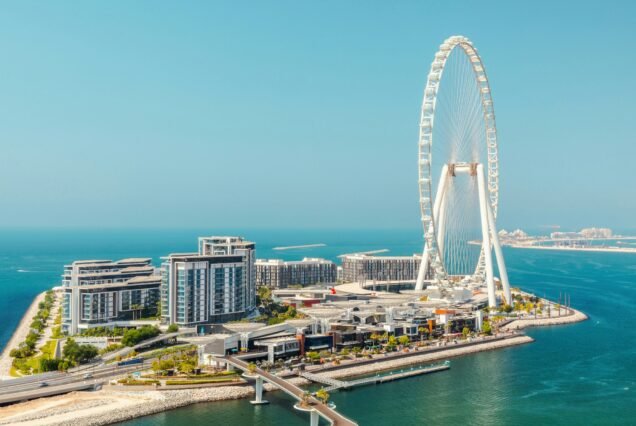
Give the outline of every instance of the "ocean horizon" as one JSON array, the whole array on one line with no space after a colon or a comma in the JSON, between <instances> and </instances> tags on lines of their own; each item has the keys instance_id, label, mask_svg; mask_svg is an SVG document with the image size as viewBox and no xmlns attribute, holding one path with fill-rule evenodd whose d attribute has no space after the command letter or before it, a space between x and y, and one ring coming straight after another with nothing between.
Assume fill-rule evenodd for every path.
<instances>
[{"instance_id":1,"label":"ocean horizon","mask_svg":"<svg viewBox=\"0 0 636 426\"><path fill-rule=\"evenodd\" d=\"M532 344L453 359L450 371L336 393L331 396L342 413L364 425L382 425L396 421L395 408L410 414L400 417L400 425L417 425L422 423L487 425L492 424L599 424L627 424L636 417L636 406L633 402L636 383L636 331L631 325L636 318L636 254L564 252L504 248L511 284L554 300L562 293L569 293L573 306L587 314L591 319L579 324L532 329L527 333L537 341ZM197 236L236 233L256 242L258 258L296 259L311 256L336 260L339 254L388 248L390 255L409 255L421 251L422 239L418 229L384 230L228 230L208 228L204 229L49 229L0 230L0 290L3 296L0 303L0 343L3 348L35 295L59 283L63 265L78 259L97 258L151 257L157 266L161 257L172 252L197 251ZM222 424L295 425L306 424L307 418L291 410L291 400L278 392L267 396L272 405L254 408L245 400L201 404L130 421L127 425L189 424L206 421L212 416ZM273 247L323 243L327 246L278 251Z\"/></svg>"}]
</instances>

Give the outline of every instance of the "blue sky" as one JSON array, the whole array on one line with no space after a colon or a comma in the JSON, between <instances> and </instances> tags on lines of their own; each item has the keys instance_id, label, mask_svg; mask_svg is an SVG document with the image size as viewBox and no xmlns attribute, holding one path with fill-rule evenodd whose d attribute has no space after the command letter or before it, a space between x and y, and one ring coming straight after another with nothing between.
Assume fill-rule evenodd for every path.
<instances>
[{"instance_id":1,"label":"blue sky","mask_svg":"<svg viewBox=\"0 0 636 426\"><path fill-rule=\"evenodd\" d=\"M474 40L489 72L498 122L501 168L500 227L529 227L556 223L568 228L594 224L633 229L636 206L634 169L636 121L636 12L633 2L358 1L184 2L39 2L15 1L0 4L0 227L231 227L414 228L419 226L416 155L419 109L430 63L439 44L449 35L462 34Z\"/></svg>"}]
</instances>

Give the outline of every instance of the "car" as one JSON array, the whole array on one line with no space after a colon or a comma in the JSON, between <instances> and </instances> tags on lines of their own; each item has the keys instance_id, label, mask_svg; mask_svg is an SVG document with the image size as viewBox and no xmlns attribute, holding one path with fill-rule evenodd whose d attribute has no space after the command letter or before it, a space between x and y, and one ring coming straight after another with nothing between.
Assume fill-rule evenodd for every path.
<instances>
[{"instance_id":1,"label":"car","mask_svg":"<svg viewBox=\"0 0 636 426\"><path fill-rule=\"evenodd\" d=\"M93 377L92 373L87 373L83 375L83 379L89 379Z\"/></svg>"},{"instance_id":2,"label":"car","mask_svg":"<svg viewBox=\"0 0 636 426\"><path fill-rule=\"evenodd\" d=\"M39 387L44 387L48 386L48 383L46 382L40 382L39 385Z\"/></svg>"}]
</instances>

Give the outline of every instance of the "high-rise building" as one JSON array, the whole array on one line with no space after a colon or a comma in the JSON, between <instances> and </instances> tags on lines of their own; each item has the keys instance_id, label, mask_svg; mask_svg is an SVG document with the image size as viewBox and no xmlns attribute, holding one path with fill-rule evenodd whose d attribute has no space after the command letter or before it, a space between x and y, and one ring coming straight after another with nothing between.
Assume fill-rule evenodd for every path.
<instances>
[{"instance_id":1,"label":"high-rise building","mask_svg":"<svg viewBox=\"0 0 636 426\"><path fill-rule=\"evenodd\" d=\"M249 313L255 306L256 293L255 274L255 244L238 237L201 237L199 241L199 253L171 254L163 259L161 274L162 275L161 296L162 317L164 322L182 325L192 325L210 323L219 323L239 319Z\"/></svg>"},{"instance_id":2,"label":"high-rise building","mask_svg":"<svg viewBox=\"0 0 636 426\"><path fill-rule=\"evenodd\" d=\"M125 321L156 315L160 294L160 276L156 274L150 258L132 258L117 261L105 260L81 260L65 266L62 283L64 290L62 310L62 329L69 334L76 334L84 329L97 326L126 325Z\"/></svg>"},{"instance_id":3,"label":"high-rise building","mask_svg":"<svg viewBox=\"0 0 636 426\"><path fill-rule=\"evenodd\" d=\"M322 283L334 283L337 278L337 268L334 262L319 258L305 258L300 261L286 261L275 259L260 259L256 260L256 286L265 286L276 289L285 288L291 285L300 285L304 286Z\"/></svg>"},{"instance_id":4,"label":"high-rise building","mask_svg":"<svg viewBox=\"0 0 636 426\"><path fill-rule=\"evenodd\" d=\"M398 281L402 280L409 281L416 280L421 259L421 255L405 256L375 256L367 254L349 254L341 257L342 261L342 277L344 282L357 282L361 280L367 281L371 280L386 281Z\"/></svg>"}]
</instances>

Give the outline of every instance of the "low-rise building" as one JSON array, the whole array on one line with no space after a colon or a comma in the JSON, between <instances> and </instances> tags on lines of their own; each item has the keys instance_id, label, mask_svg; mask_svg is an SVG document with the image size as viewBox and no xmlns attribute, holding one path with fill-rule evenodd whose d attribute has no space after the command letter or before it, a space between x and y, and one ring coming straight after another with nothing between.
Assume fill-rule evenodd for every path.
<instances>
[{"instance_id":1,"label":"low-rise building","mask_svg":"<svg viewBox=\"0 0 636 426\"><path fill-rule=\"evenodd\" d=\"M157 309L160 298L160 276L156 274L150 258L133 258L116 261L106 260L81 260L65 266L62 278L62 286L64 290L62 306L62 330L72 335L90 327L115 325L119 322L123 322L157 315Z\"/></svg>"},{"instance_id":2,"label":"low-rise building","mask_svg":"<svg viewBox=\"0 0 636 426\"><path fill-rule=\"evenodd\" d=\"M354 282L375 280L380 281L411 281L416 280L421 260L421 255L406 256L377 256L366 254L349 254L342 256L342 278L344 282Z\"/></svg>"},{"instance_id":3,"label":"low-rise building","mask_svg":"<svg viewBox=\"0 0 636 426\"><path fill-rule=\"evenodd\" d=\"M264 286L275 289L279 289L286 288L292 285L299 285L304 286L325 283L335 283L337 278L337 267L334 262L320 258L305 258L300 261L287 261L276 259L260 259L256 260L256 283L257 287Z\"/></svg>"}]
</instances>

